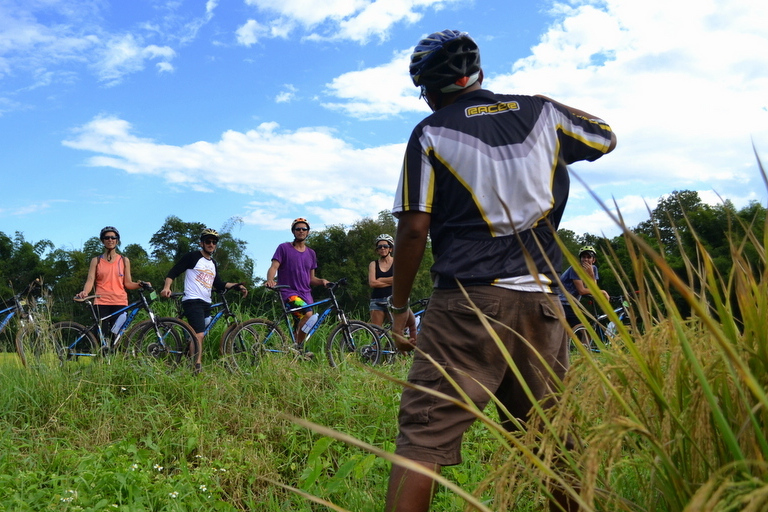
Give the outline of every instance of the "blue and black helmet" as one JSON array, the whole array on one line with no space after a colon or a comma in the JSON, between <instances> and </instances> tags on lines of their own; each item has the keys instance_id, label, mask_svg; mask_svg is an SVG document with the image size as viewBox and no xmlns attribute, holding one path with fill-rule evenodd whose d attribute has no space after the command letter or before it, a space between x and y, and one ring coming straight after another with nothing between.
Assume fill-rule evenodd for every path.
<instances>
[{"instance_id":1,"label":"blue and black helmet","mask_svg":"<svg viewBox=\"0 0 768 512\"><path fill-rule=\"evenodd\" d=\"M468 33L454 30L445 30L430 35L420 41L415 47L410 60L410 74L414 84L428 90L441 89L454 83L464 77L471 77L479 72L481 68L481 62L478 46Z\"/></svg>"}]
</instances>

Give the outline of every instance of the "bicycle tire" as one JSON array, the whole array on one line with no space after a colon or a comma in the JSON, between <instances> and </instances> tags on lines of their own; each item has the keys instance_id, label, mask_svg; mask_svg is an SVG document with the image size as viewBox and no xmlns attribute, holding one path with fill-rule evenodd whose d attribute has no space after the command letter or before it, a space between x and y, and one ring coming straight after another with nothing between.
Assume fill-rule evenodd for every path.
<instances>
[{"instance_id":1,"label":"bicycle tire","mask_svg":"<svg viewBox=\"0 0 768 512\"><path fill-rule=\"evenodd\" d=\"M333 329L328 337L326 347L326 353L329 364L333 367L343 367L354 361L364 364L374 365L378 364L381 353L381 348L378 335L364 322L352 320L347 323L341 323Z\"/></svg>"},{"instance_id":2,"label":"bicycle tire","mask_svg":"<svg viewBox=\"0 0 768 512\"><path fill-rule=\"evenodd\" d=\"M194 360L196 353L196 343L192 343L195 338L194 330L184 321L177 318L167 317L155 318L155 322L149 319L142 322L143 326L139 334L137 334L132 352L137 357L157 361L161 361L173 365L179 365L188 357Z\"/></svg>"},{"instance_id":3,"label":"bicycle tire","mask_svg":"<svg viewBox=\"0 0 768 512\"><path fill-rule=\"evenodd\" d=\"M221 356L224 356L226 348L227 341L229 337L241 324L236 322L231 322L225 329L222 334L220 338L220 344L219 351Z\"/></svg>"},{"instance_id":4,"label":"bicycle tire","mask_svg":"<svg viewBox=\"0 0 768 512\"><path fill-rule=\"evenodd\" d=\"M223 358L224 365L231 371L235 372L239 371L246 372L259 364L263 355L270 353L288 353L289 349L286 337L276 323L265 319L252 319L241 323L227 338Z\"/></svg>"},{"instance_id":5,"label":"bicycle tire","mask_svg":"<svg viewBox=\"0 0 768 512\"><path fill-rule=\"evenodd\" d=\"M99 355L99 343L94 334L83 325L72 321L55 322L51 327L51 338L60 361L61 365L75 365L84 363L91 360Z\"/></svg>"},{"instance_id":6,"label":"bicycle tire","mask_svg":"<svg viewBox=\"0 0 768 512\"><path fill-rule=\"evenodd\" d=\"M15 343L18 356L23 366L27 368L37 368L58 366L60 364L59 355L56 347L49 332L45 331L41 326L37 324L27 323L20 328L16 334Z\"/></svg>"}]
</instances>

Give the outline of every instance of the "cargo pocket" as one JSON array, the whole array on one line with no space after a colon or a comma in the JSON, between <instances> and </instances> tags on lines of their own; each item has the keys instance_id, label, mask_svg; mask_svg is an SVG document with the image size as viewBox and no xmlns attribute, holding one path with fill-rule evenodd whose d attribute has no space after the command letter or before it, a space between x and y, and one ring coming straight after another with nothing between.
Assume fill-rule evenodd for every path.
<instances>
[{"instance_id":1,"label":"cargo pocket","mask_svg":"<svg viewBox=\"0 0 768 512\"><path fill-rule=\"evenodd\" d=\"M425 390L405 388L401 399L400 424L428 424L430 420L430 413L438 400L436 396ZM409 375L409 382L434 391L439 390L445 379L439 368L429 361L422 359L415 359Z\"/></svg>"},{"instance_id":2,"label":"cargo pocket","mask_svg":"<svg viewBox=\"0 0 768 512\"><path fill-rule=\"evenodd\" d=\"M545 302L540 302L542 315L545 321L559 321L559 318L565 314L561 311L556 311L555 306L547 301Z\"/></svg>"}]
</instances>

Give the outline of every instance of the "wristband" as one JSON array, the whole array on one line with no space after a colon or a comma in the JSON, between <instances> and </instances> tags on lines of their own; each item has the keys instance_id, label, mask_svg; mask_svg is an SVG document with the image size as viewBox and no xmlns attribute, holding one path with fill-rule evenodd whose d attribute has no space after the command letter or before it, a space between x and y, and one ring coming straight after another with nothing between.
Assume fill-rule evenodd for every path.
<instances>
[{"instance_id":1,"label":"wristband","mask_svg":"<svg viewBox=\"0 0 768 512\"><path fill-rule=\"evenodd\" d=\"M392 303L392 296L388 296L386 301L388 309L391 313L398 314L403 313L410 309L409 303L410 299L407 300L405 305L401 307L395 307Z\"/></svg>"}]
</instances>

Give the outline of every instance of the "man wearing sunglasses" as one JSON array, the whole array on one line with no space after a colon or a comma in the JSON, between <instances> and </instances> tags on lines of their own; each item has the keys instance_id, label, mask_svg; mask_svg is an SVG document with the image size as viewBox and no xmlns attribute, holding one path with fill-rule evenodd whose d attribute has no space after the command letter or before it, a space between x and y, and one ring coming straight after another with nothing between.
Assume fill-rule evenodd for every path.
<instances>
[{"instance_id":1,"label":"man wearing sunglasses","mask_svg":"<svg viewBox=\"0 0 768 512\"><path fill-rule=\"evenodd\" d=\"M166 276L164 286L160 293L162 297L167 298L171 297L171 287L173 280L183 272L185 273L184 286L184 295L182 301L183 312L188 322L195 332L197 345L196 350L195 373L201 370L202 346L206 324L206 319L211 315L211 301L212 289L220 290L235 288L242 292L243 297L247 296L247 288L241 283L224 282L217 273L217 263L213 258L219 239L218 231L208 228L204 228L200 236L200 250L191 252L183 256L170 270Z\"/></svg>"},{"instance_id":2,"label":"man wearing sunglasses","mask_svg":"<svg viewBox=\"0 0 768 512\"><path fill-rule=\"evenodd\" d=\"M314 302L311 291L311 286L327 286L329 282L316 276L317 260L316 253L305 244L311 226L305 218L297 218L292 222L291 229L294 240L280 244L273 255L271 265L267 273L267 279L265 285L270 288L274 287L277 283L276 277L279 278L279 284L289 286L279 290L282 300L292 309L303 307ZM314 314L310 307L294 311L296 322L296 338L299 351L303 349L303 344L306 334L302 328Z\"/></svg>"}]
</instances>

